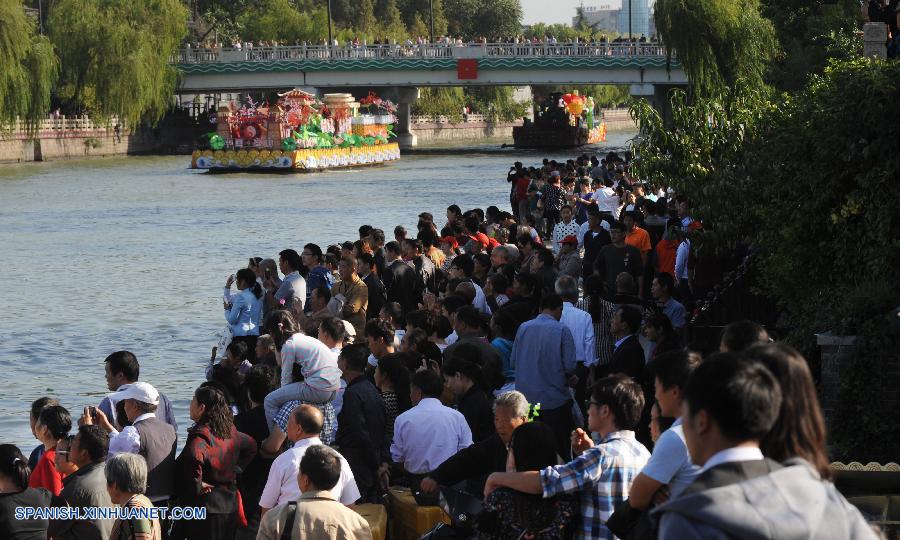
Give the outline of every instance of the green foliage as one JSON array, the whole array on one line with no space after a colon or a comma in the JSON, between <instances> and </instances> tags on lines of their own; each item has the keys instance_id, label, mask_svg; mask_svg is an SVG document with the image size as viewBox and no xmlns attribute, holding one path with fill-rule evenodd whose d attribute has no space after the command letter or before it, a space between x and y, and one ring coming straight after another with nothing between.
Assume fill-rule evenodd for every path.
<instances>
[{"instance_id":1,"label":"green foliage","mask_svg":"<svg viewBox=\"0 0 900 540\"><path fill-rule=\"evenodd\" d=\"M510 87L496 87L486 86L482 87L467 88L466 92L475 111L484 114L493 119L503 122L508 122L521 118L526 115L531 106L528 102L520 103L513 100L514 89Z\"/></svg>"},{"instance_id":2,"label":"green foliage","mask_svg":"<svg viewBox=\"0 0 900 540\"><path fill-rule=\"evenodd\" d=\"M44 37L36 34L34 24L26 17L21 1L15 0L0 0L0 126L13 123L19 117L25 120L32 126L39 120L45 117L50 105L50 92L58 77L58 61L48 40Z\"/></svg>"},{"instance_id":3,"label":"green foliage","mask_svg":"<svg viewBox=\"0 0 900 540\"><path fill-rule=\"evenodd\" d=\"M405 39L407 34L406 26L403 21L402 15L395 0L387 0L385 11L380 28L380 32L382 36L395 40L399 42Z\"/></svg>"},{"instance_id":4,"label":"green foliage","mask_svg":"<svg viewBox=\"0 0 900 540\"><path fill-rule=\"evenodd\" d=\"M412 106L412 114L420 115L437 116L443 115L448 117L454 122L460 122L462 119L461 109L466 103L466 97L461 87L434 87L430 88L421 88L419 97Z\"/></svg>"},{"instance_id":5,"label":"green foliage","mask_svg":"<svg viewBox=\"0 0 900 540\"><path fill-rule=\"evenodd\" d=\"M176 50L186 32L187 9L177 0L60 0L54 4L50 20L50 36L61 63L60 97L71 99L74 104L100 119L118 114L134 126L143 119L157 121L170 106L176 81L176 70L168 64L170 55Z\"/></svg>"},{"instance_id":6,"label":"green foliage","mask_svg":"<svg viewBox=\"0 0 900 540\"><path fill-rule=\"evenodd\" d=\"M860 22L859 0L760 0L761 14L772 22L782 48L771 67L767 79L779 89L788 90L800 90L805 84L810 74L821 74L828 58L835 56L835 49L829 45L842 40L846 46L852 35L851 30L859 28Z\"/></svg>"},{"instance_id":7,"label":"green foliage","mask_svg":"<svg viewBox=\"0 0 900 540\"><path fill-rule=\"evenodd\" d=\"M484 37L488 39L516 35L521 32L522 9L519 0L447 0L445 9L448 19L448 32L454 36L461 36L465 39L473 39Z\"/></svg>"},{"instance_id":8,"label":"green foliage","mask_svg":"<svg viewBox=\"0 0 900 540\"><path fill-rule=\"evenodd\" d=\"M355 20L354 28L361 33L366 33L374 32L376 29L377 21L375 15L375 9L374 0L359 0L356 5Z\"/></svg>"},{"instance_id":9,"label":"green foliage","mask_svg":"<svg viewBox=\"0 0 900 540\"><path fill-rule=\"evenodd\" d=\"M756 209L756 218L763 222L780 221L778 229L763 228L758 238L771 251L762 268L766 287L796 311L813 301L814 309L830 308L819 314L820 318L830 317L829 326L840 332L860 331L861 314L844 303L868 289L880 283L889 283L900 261L900 221L896 220L900 197L896 188L900 173L900 139L896 127L900 121L900 64L857 59L830 65L821 77L814 77L808 87L778 108L760 137L756 155L769 157L765 170L755 173L768 181L757 181L759 193L768 203ZM813 272L795 272L796 268L817 270Z\"/></svg>"},{"instance_id":10,"label":"green foliage","mask_svg":"<svg viewBox=\"0 0 900 540\"><path fill-rule=\"evenodd\" d=\"M241 37L246 40L256 41L265 40L275 40L282 41L292 44L298 41L308 40L314 42L327 38L327 11L321 7L309 10L300 10L295 7L287 0L265 0L257 9L246 12L239 17L239 24L243 29Z\"/></svg>"},{"instance_id":11,"label":"green foliage","mask_svg":"<svg viewBox=\"0 0 900 540\"><path fill-rule=\"evenodd\" d=\"M570 93L577 90L580 95L593 97L596 105L602 108L615 107L629 103L631 98L629 85L556 85L554 86L545 86L533 87L533 91L537 94L542 95L548 95L553 92Z\"/></svg>"},{"instance_id":12,"label":"green foliage","mask_svg":"<svg viewBox=\"0 0 900 540\"><path fill-rule=\"evenodd\" d=\"M778 47L771 22L760 15L758 8L758 0L658 0L655 9L657 29L670 55L675 54L691 81L692 88L701 94L715 93L718 88L734 85L740 78L752 86L760 86L771 59Z\"/></svg>"},{"instance_id":13,"label":"green foliage","mask_svg":"<svg viewBox=\"0 0 900 540\"><path fill-rule=\"evenodd\" d=\"M755 138L766 114L771 108L768 93L741 82L732 89L716 90L708 96L689 101L685 91L675 90L670 94L673 122L668 128L657 111L647 100L632 100L631 114L640 123L640 132L634 145L637 172L642 178L665 185L670 185L691 200L696 216L714 225L717 245L731 246L748 241L757 228L749 204L733 204L737 201L753 201L755 187L747 169L752 160L749 145Z\"/></svg>"},{"instance_id":14,"label":"green foliage","mask_svg":"<svg viewBox=\"0 0 900 540\"><path fill-rule=\"evenodd\" d=\"M828 330L838 335L858 335L855 353L841 366L841 389L830 428L834 457L844 460L891 460L900 450L900 419L883 414L886 406L875 401L897 386L897 337L891 330L886 314L900 304L895 274L900 262L900 192L896 188L900 179L900 101L900 63L859 58L831 62L821 76L814 76L803 90L791 96L772 94L744 83L688 101L684 92L672 93L672 126L667 130L658 114L644 101L635 101L631 110L642 125L635 147L637 171L642 177L672 186L688 197L710 232L699 238L703 249L711 238L718 245L751 244L760 247L758 287L782 306L784 324L793 330L788 340L810 354L812 334Z\"/></svg>"},{"instance_id":15,"label":"green foliage","mask_svg":"<svg viewBox=\"0 0 900 540\"><path fill-rule=\"evenodd\" d=\"M417 115L446 116L453 122L462 122L462 108L467 105L472 106L474 112L483 114L496 121L507 122L520 118L526 114L531 105L527 102L520 103L513 100L514 89L510 87L474 87L470 88L456 87L422 88L419 99L413 104L412 113Z\"/></svg>"},{"instance_id":16,"label":"green foliage","mask_svg":"<svg viewBox=\"0 0 900 540\"><path fill-rule=\"evenodd\" d=\"M425 23L421 16L417 13L415 16L412 24L409 28L409 32L408 32L411 37L425 37L429 36L430 30L429 26Z\"/></svg>"}]
</instances>

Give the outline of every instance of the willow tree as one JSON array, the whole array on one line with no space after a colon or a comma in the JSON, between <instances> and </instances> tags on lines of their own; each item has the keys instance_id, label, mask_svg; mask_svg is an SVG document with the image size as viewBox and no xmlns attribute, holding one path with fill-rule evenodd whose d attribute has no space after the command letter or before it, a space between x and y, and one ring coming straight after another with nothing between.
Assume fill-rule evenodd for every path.
<instances>
[{"instance_id":1,"label":"willow tree","mask_svg":"<svg viewBox=\"0 0 900 540\"><path fill-rule=\"evenodd\" d=\"M61 61L60 97L71 100L77 107L101 118L117 115L136 125L142 120L157 121L170 106L178 72L168 62L186 33L188 12L179 0L59 0L54 4L49 23L51 39Z\"/></svg>"},{"instance_id":2,"label":"willow tree","mask_svg":"<svg viewBox=\"0 0 900 540\"><path fill-rule=\"evenodd\" d=\"M303 3L297 6L292 5L288 0L263 0L255 9L246 11L238 20L239 24L243 29L240 35L242 39L256 42L262 40L276 40L292 44L299 41L306 41L317 42L327 37L327 13L324 7L314 7L312 2Z\"/></svg>"},{"instance_id":3,"label":"willow tree","mask_svg":"<svg viewBox=\"0 0 900 540\"><path fill-rule=\"evenodd\" d=\"M658 32L666 45L669 55L675 54L689 78L693 89L702 94L706 94L724 86L731 87L741 78L752 86L760 85L773 57L777 51L777 41L772 23L760 14L758 0L658 0L655 9L655 16Z\"/></svg>"},{"instance_id":4,"label":"willow tree","mask_svg":"<svg viewBox=\"0 0 900 540\"><path fill-rule=\"evenodd\" d=\"M58 62L51 45L45 36L37 36L33 22L26 17L21 0L0 0L0 125L12 124L19 118L27 121L31 127L49 111L51 90L58 77Z\"/></svg>"}]
</instances>

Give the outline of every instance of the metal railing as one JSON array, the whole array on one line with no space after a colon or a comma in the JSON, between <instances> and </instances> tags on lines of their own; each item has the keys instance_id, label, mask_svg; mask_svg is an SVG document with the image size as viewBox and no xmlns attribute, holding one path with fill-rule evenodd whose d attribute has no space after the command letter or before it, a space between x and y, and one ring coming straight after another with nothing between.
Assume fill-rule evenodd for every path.
<instances>
[{"instance_id":1,"label":"metal railing","mask_svg":"<svg viewBox=\"0 0 900 540\"><path fill-rule=\"evenodd\" d=\"M193 64L237 62L269 62L289 60L314 60L333 61L371 59L394 59L417 58L435 59L454 58L556 58L589 57L657 57L666 55L665 47L657 43L613 43L516 44L512 43L498 43L455 45L430 44L424 45L413 45L395 44L356 46L351 45L332 47L321 45L277 46L229 48L187 48L179 50L169 61L174 64Z\"/></svg>"}]
</instances>

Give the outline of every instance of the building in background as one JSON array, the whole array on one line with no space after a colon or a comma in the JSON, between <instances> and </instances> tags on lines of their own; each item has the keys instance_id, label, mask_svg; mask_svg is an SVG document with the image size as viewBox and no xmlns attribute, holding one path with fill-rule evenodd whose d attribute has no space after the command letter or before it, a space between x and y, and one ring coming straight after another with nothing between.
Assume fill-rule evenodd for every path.
<instances>
[{"instance_id":1,"label":"building in background","mask_svg":"<svg viewBox=\"0 0 900 540\"><path fill-rule=\"evenodd\" d=\"M617 24L619 9L618 4L614 7L608 3L595 6L582 6L582 15L584 24L590 27L596 31L617 31ZM579 20L577 12L572 23L573 27L578 27Z\"/></svg>"},{"instance_id":2,"label":"building in background","mask_svg":"<svg viewBox=\"0 0 900 540\"><path fill-rule=\"evenodd\" d=\"M614 31L624 36L629 33L629 7L631 33L636 37L645 36L649 38L656 33L655 21L653 21L652 8L655 4L655 0L612 0L598 5L588 6L581 5L582 21L596 31ZM577 12L571 25L578 27L579 20Z\"/></svg>"},{"instance_id":3,"label":"building in background","mask_svg":"<svg viewBox=\"0 0 900 540\"><path fill-rule=\"evenodd\" d=\"M648 0L622 0L622 5L618 14L617 31L622 35L626 36L630 33L632 37L650 36L650 27L649 23L650 15Z\"/></svg>"}]
</instances>

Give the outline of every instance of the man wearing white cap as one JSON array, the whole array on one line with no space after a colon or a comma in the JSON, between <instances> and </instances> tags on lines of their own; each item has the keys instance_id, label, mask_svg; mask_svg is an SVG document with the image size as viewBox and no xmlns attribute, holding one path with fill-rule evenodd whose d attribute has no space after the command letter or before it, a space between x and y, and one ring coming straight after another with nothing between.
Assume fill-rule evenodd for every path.
<instances>
[{"instance_id":1,"label":"man wearing white cap","mask_svg":"<svg viewBox=\"0 0 900 540\"><path fill-rule=\"evenodd\" d=\"M82 423L87 424L95 423L110 433L109 457L122 453L134 453L143 456L147 462L148 470L148 483L146 495L153 502L159 504L165 503L172 493L173 485L177 436L173 427L165 422L158 419L155 413L160 401L159 393L152 385L142 382L136 382L122 386L116 395L124 404L125 415L131 424L118 431L112 425L104 413L97 408L86 408Z\"/></svg>"}]
</instances>

